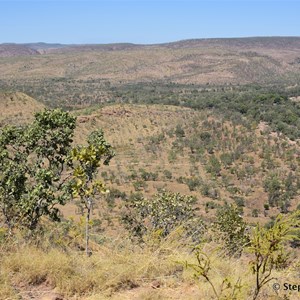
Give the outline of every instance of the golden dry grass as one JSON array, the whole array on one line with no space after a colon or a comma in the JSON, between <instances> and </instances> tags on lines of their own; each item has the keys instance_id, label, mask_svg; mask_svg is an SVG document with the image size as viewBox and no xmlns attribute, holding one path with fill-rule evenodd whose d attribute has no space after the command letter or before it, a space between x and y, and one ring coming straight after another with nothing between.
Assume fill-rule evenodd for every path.
<instances>
[{"instance_id":1,"label":"golden dry grass","mask_svg":"<svg viewBox=\"0 0 300 300\"><path fill-rule=\"evenodd\" d=\"M20 295L25 295L23 299L27 299L28 291L35 291L36 299L44 293L45 289L56 292L66 299L88 300L109 299L135 299L144 300L167 299L200 299L211 300L216 299L210 285L202 278L193 278L194 272L184 267L185 262L196 263L195 257L188 246L183 246L182 241L176 232L160 243L145 244L142 248L120 238L104 245L98 247L91 257L87 257L82 253L74 251L64 252L54 248L45 251L35 246L18 246L12 251L2 249L0 262L1 264L0 299L19 299ZM241 287L236 299L241 300L252 299L255 280L250 271L249 264L250 256L246 254L239 258L229 258L223 255L222 250L218 250L215 244L204 244L203 251L209 256L212 266L209 276L215 288L219 294L224 278L233 284L239 280ZM297 275L299 271L299 261L295 260L292 264L284 270L275 271L273 276L277 279L266 285L262 290L260 299L275 299L279 300L286 295L291 300L298 300L298 293L280 290L277 294L272 290L272 283L277 282L282 285L286 282L297 285ZM232 286L222 293L223 297L230 297Z\"/></svg>"},{"instance_id":2,"label":"golden dry grass","mask_svg":"<svg viewBox=\"0 0 300 300\"><path fill-rule=\"evenodd\" d=\"M6 124L13 124L13 125L25 123L33 120L33 115L37 112L42 110L46 107L44 105L34 99L23 93L18 92L16 93L9 92L5 93L0 93L0 103L1 109L0 122L0 126Z\"/></svg>"}]
</instances>

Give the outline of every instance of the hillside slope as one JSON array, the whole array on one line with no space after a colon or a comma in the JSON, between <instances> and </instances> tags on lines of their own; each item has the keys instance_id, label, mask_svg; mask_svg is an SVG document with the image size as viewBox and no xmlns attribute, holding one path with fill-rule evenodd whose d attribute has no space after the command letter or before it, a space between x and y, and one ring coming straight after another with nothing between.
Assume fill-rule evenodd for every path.
<instances>
[{"instance_id":1,"label":"hillside slope","mask_svg":"<svg viewBox=\"0 0 300 300\"><path fill-rule=\"evenodd\" d=\"M86 137L91 130L102 128L108 141L115 147L116 155L109 166L103 167L102 178L113 190L111 201L115 202L123 191L128 197L133 193L141 193L147 197L151 197L160 190L164 189L196 196L198 200L199 212L206 218L210 218L215 214L215 209L226 202L236 203L244 213L245 218L252 222L260 221L267 222L270 216L276 215L280 211L295 209L300 199L297 191L300 186L299 179L299 158L300 152L299 143L291 141L283 135L275 134L265 123L261 123L257 126L245 119L229 121L221 116L208 111L197 111L190 109L170 106L148 105L110 105L86 115L78 111L78 126L76 130L75 141L79 143ZM280 184L276 201L272 202L272 192L268 187L273 180ZM68 210L68 215L73 214Z\"/></svg>"},{"instance_id":2,"label":"hillside slope","mask_svg":"<svg viewBox=\"0 0 300 300\"><path fill-rule=\"evenodd\" d=\"M114 83L144 81L158 81L184 83L204 84L208 83L213 84L241 84L257 82L264 83L289 77L299 76L300 65L299 60L300 38L277 38L214 39L190 40L164 44L150 45L119 44L99 45L48 45L41 45L41 52L50 54L35 56L29 62L26 57L13 60L3 58L0 62L0 79L15 78L38 79L58 77L81 80L94 79L108 80ZM37 53L38 44L26 45L9 45L14 49L19 47L21 55L23 48ZM10 55L15 55L13 49ZM0 47L9 47L1 44Z\"/></svg>"},{"instance_id":3,"label":"hillside slope","mask_svg":"<svg viewBox=\"0 0 300 300\"><path fill-rule=\"evenodd\" d=\"M20 124L28 122L32 120L34 113L40 111L44 109L44 105L34 99L23 93L18 92L16 93L12 93L6 92L8 93L0 93L0 104L1 110L0 121L0 125L9 124Z\"/></svg>"},{"instance_id":4,"label":"hillside slope","mask_svg":"<svg viewBox=\"0 0 300 300\"><path fill-rule=\"evenodd\" d=\"M226 202L236 202L248 220L255 221L258 216L262 222L267 222L270 216L275 215L280 211L295 209L300 199L298 194L300 173L299 164L300 147L298 141L291 141L282 134L274 133L266 123L256 124L245 119L236 117L231 120L209 110L196 111L192 109L172 106L148 105L111 105L98 109L90 109L75 111L77 118L77 126L73 143L82 143L91 131L102 128L107 139L115 148L116 156L109 166L103 167L101 177L114 191L110 197L113 202L119 199L120 193L125 193L123 198L138 192L150 197L162 189L197 196L200 212L204 217L213 218L215 209ZM19 124L32 121L34 112L42 110L44 106L23 93L6 93L0 95L0 102L2 109L0 124ZM277 182L279 186L274 199L268 186L269 182ZM68 206L62 210L69 216L75 214L74 206Z\"/></svg>"},{"instance_id":5,"label":"hillside slope","mask_svg":"<svg viewBox=\"0 0 300 300\"><path fill-rule=\"evenodd\" d=\"M12 44L0 44L0 58L3 57L9 57L22 56L37 55L40 53L34 49L24 46L26 45Z\"/></svg>"},{"instance_id":6,"label":"hillside slope","mask_svg":"<svg viewBox=\"0 0 300 300\"><path fill-rule=\"evenodd\" d=\"M291 141L283 135L272 131L266 122L254 123L238 115L229 119L213 110L196 110L175 106L115 104L102 107L92 107L71 112L77 116L74 144L83 143L91 131L102 128L106 138L114 147L116 155L108 166L101 166L100 178L111 192L94 201L90 231L90 248L94 254L90 257L83 256L85 219L75 198L62 208L63 223L43 222L44 227L33 238L32 243L28 244L28 235L22 240L21 235L11 236L8 242L0 235L0 242L3 254L0 259L1 265L0 298L7 299L78 299L82 300L115 299L215 299L211 286L191 269L183 266L196 262L192 240L183 236L180 228L167 237L162 237L159 229L151 232L144 243L138 244L128 238L129 234L121 221L127 204L139 197L151 198L154 194L167 190L195 196L197 212L208 226L204 233L196 232L196 238L203 238L203 252L211 261L210 275L216 287L222 289L225 281L240 282L241 295L234 299L248 299L254 293L255 277L249 268L253 265L253 254L246 252L240 257L227 257L222 242L215 242L221 235L212 232L216 211L226 203L234 203L250 228L258 223L269 225L278 213L292 211L299 205L300 173L300 141ZM7 93L0 96L0 104L4 117L0 124L26 122L32 119L32 113L44 107L23 93ZM291 259L284 268L272 271L280 284L297 281L299 252L293 248ZM284 290L274 292L270 286L266 285L257 299L270 298L280 300L285 294ZM290 300L298 299L295 293L289 296Z\"/></svg>"}]
</instances>

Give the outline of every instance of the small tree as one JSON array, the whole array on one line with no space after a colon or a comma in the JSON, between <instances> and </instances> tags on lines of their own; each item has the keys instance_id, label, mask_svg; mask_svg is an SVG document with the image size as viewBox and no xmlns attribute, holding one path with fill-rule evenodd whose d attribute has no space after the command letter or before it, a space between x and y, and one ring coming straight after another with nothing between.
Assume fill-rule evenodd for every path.
<instances>
[{"instance_id":1,"label":"small tree","mask_svg":"<svg viewBox=\"0 0 300 300\"><path fill-rule=\"evenodd\" d=\"M240 256L244 248L247 244L249 242L249 238L246 231L247 225L243 220L242 216L240 214L239 208L233 205L226 205L217 210L216 219L214 223L214 230L219 238L224 244L228 254L231 255Z\"/></svg>"},{"instance_id":2,"label":"small tree","mask_svg":"<svg viewBox=\"0 0 300 300\"><path fill-rule=\"evenodd\" d=\"M65 204L70 195L70 191L66 175L64 173L67 160L67 156L71 148L72 138L75 126L76 118L60 110L46 110L35 115L34 123L23 127L11 126L6 126L0 132L0 208L10 232L17 224L30 229L35 229L39 222L42 216L47 216L54 220L59 220L59 212L56 204Z\"/></svg>"},{"instance_id":3,"label":"small tree","mask_svg":"<svg viewBox=\"0 0 300 300\"><path fill-rule=\"evenodd\" d=\"M206 167L207 172L211 174L214 177L220 176L221 169L221 165L219 161L215 155L212 155L209 159L208 163Z\"/></svg>"},{"instance_id":4,"label":"small tree","mask_svg":"<svg viewBox=\"0 0 300 300\"><path fill-rule=\"evenodd\" d=\"M264 184L264 188L267 193L268 191L268 201L271 207L277 206L280 204L280 200L282 195L282 191L283 187L281 182L277 174L273 173L272 173L265 179Z\"/></svg>"},{"instance_id":5,"label":"small tree","mask_svg":"<svg viewBox=\"0 0 300 300\"><path fill-rule=\"evenodd\" d=\"M88 146L78 146L72 149L69 165L73 168L73 177L72 190L73 196L80 198L80 201L86 210L86 254L89 255L89 223L93 202L93 198L100 193L106 193L107 191L101 181L95 179L99 171L100 164L108 165L112 157L115 155L110 144L105 141L102 129L91 133L88 138Z\"/></svg>"},{"instance_id":6,"label":"small tree","mask_svg":"<svg viewBox=\"0 0 300 300\"><path fill-rule=\"evenodd\" d=\"M229 277L224 277L219 287L215 281L214 283L214 277L212 273L214 266L212 266L212 261L210 257L202 250L200 245L195 249L195 253L196 263L188 263L187 260L184 264L187 269L193 270L194 278L198 280L202 278L211 286L215 299L220 300L234 300L241 299L241 293L243 286L239 277L235 282Z\"/></svg>"},{"instance_id":7,"label":"small tree","mask_svg":"<svg viewBox=\"0 0 300 300\"><path fill-rule=\"evenodd\" d=\"M194 204L196 200L193 196L188 196L170 192L164 191L154 196L152 199L145 199L139 193L137 196L130 199L127 204L127 211L123 214L122 219L126 226L134 236L138 237L142 242L143 238L143 235L152 231L159 231L161 236L164 237L177 227L181 225L185 225L189 224L188 228L184 229L194 235L195 239L201 239L201 235L202 231L205 227L202 221L199 217L196 217Z\"/></svg>"},{"instance_id":8,"label":"small tree","mask_svg":"<svg viewBox=\"0 0 300 300\"><path fill-rule=\"evenodd\" d=\"M251 263L251 269L255 277L255 289L253 297L253 300L256 300L263 286L275 279L272 275L275 268L283 267L286 263L288 258L288 253L285 248L285 244L296 239L299 239L300 215L300 211L297 211L291 215L286 216L280 215L277 217L272 227L268 228L261 227L258 223L251 237L248 249L250 253L254 254L254 258Z\"/></svg>"}]
</instances>

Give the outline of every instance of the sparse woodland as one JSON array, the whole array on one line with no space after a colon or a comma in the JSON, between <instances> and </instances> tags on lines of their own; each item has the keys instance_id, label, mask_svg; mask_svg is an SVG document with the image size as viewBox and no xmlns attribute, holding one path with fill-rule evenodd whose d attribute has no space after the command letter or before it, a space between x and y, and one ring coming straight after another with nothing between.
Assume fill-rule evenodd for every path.
<instances>
[{"instance_id":1,"label":"sparse woodland","mask_svg":"<svg viewBox=\"0 0 300 300\"><path fill-rule=\"evenodd\" d=\"M251 84L199 83L187 84L182 80L137 81L116 83L116 79L75 78L70 64L68 78L48 77L0 80L0 103L2 111L0 118L0 299L80 299L226 299L231 300L254 299L298 299L300 263L300 201L300 121L299 88L295 83L297 72L281 76L276 84L264 81L259 85L255 80ZM185 51L180 49L180 55L195 55L196 49ZM249 52L242 54L251 60L259 54ZM12 64L16 67L25 58L19 57ZM1 58L4 67L13 58ZM67 59L77 57L78 53L69 52ZM110 57L111 53L101 52L96 55ZM126 53L117 52L111 55L131 55ZM58 53L60 59L65 59L64 53ZM38 59L47 60L52 54Z\"/></svg>"}]
</instances>

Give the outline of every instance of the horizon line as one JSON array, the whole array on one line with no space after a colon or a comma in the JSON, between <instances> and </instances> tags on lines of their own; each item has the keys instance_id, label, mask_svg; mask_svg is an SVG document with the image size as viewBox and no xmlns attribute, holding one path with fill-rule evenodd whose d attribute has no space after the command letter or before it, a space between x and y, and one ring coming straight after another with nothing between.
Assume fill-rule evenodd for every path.
<instances>
[{"instance_id":1,"label":"horizon line","mask_svg":"<svg viewBox=\"0 0 300 300\"><path fill-rule=\"evenodd\" d=\"M241 37L236 36L230 37L231 36L225 37L220 37L192 38L182 39L170 41L153 43L140 43L120 41L103 43L74 43L52 42L46 42L42 41L34 42L25 42L21 43L15 42L1 42L0 45L20 45L41 44L50 44L65 45L69 46L84 45L115 45L122 44L137 45L144 46L159 45L182 42L183 41L209 40L216 40L233 39L231 40L238 39L244 39L265 38L300 38L300 36L294 35L274 35L266 36L255 35L251 36L239 36Z\"/></svg>"}]
</instances>

